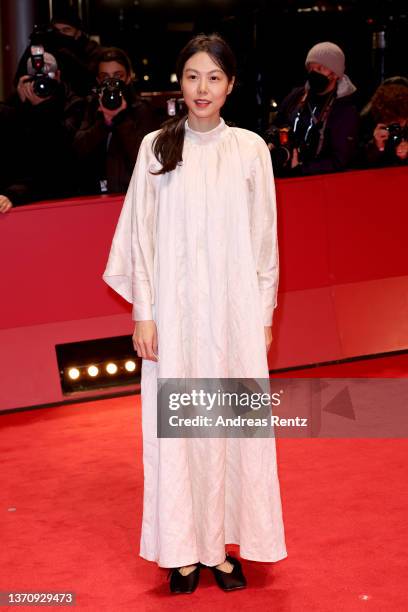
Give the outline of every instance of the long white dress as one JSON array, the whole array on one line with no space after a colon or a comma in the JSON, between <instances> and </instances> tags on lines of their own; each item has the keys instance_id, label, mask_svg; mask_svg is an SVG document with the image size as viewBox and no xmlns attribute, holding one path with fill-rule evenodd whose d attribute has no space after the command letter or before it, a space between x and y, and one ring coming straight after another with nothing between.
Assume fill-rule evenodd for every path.
<instances>
[{"instance_id":1,"label":"long white dress","mask_svg":"<svg viewBox=\"0 0 408 612\"><path fill-rule=\"evenodd\" d=\"M182 164L170 173L154 176L149 171L161 168L152 151L152 142L158 131L147 134L143 140L115 233L103 280L133 305L133 320L154 320L157 326L159 362L143 360L141 385L144 477L144 493L140 556L163 567L175 567L200 562L206 565L217 565L225 559L225 544L239 544L241 557L257 561L277 561L288 556L286 551L274 438L157 438L157 378L269 378L264 327L271 324L277 301L279 266L274 179L269 151L261 137L249 130L227 126L222 118L218 126L205 133L192 130L186 121Z\"/></svg>"}]
</instances>

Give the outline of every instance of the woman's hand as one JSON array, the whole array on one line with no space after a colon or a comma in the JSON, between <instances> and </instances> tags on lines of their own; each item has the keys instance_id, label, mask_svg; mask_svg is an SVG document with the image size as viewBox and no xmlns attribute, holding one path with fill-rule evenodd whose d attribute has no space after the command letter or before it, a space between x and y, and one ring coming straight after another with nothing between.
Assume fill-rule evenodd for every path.
<instances>
[{"instance_id":1,"label":"woman's hand","mask_svg":"<svg viewBox=\"0 0 408 612\"><path fill-rule=\"evenodd\" d=\"M272 342L272 327L270 326L265 326L264 328L265 332L266 352L268 353L270 349Z\"/></svg>"},{"instance_id":2,"label":"woman's hand","mask_svg":"<svg viewBox=\"0 0 408 612\"><path fill-rule=\"evenodd\" d=\"M29 93L29 86L31 81L29 76L27 75L23 75L19 80L17 86L17 92L20 99L23 103L26 100Z\"/></svg>"},{"instance_id":3,"label":"woman's hand","mask_svg":"<svg viewBox=\"0 0 408 612\"><path fill-rule=\"evenodd\" d=\"M4 213L11 209L13 205L12 204L10 200L5 196L4 195L0 195L0 212L3 213Z\"/></svg>"},{"instance_id":4,"label":"woman's hand","mask_svg":"<svg viewBox=\"0 0 408 612\"><path fill-rule=\"evenodd\" d=\"M134 348L139 357L157 362L158 360L158 344L156 323L152 320L146 321L136 321L135 328L132 339Z\"/></svg>"},{"instance_id":5,"label":"woman's hand","mask_svg":"<svg viewBox=\"0 0 408 612\"><path fill-rule=\"evenodd\" d=\"M19 80L17 87L17 92L21 101L23 102L28 101L34 106L42 103L47 100L48 100L53 96L44 97L44 98L37 96L34 92L33 86L33 82L30 76L24 74Z\"/></svg>"},{"instance_id":6,"label":"woman's hand","mask_svg":"<svg viewBox=\"0 0 408 612\"><path fill-rule=\"evenodd\" d=\"M396 148L395 152L397 157L403 160L407 159L408 155L408 142L404 139Z\"/></svg>"},{"instance_id":7,"label":"woman's hand","mask_svg":"<svg viewBox=\"0 0 408 612\"><path fill-rule=\"evenodd\" d=\"M297 148L294 148L293 151L291 161L291 167L292 169L300 165L299 156L299 152Z\"/></svg>"},{"instance_id":8,"label":"woman's hand","mask_svg":"<svg viewBox=\"0 0 408 612\"><path fill-rule=\"evenodd\" d=\"M111 126L113 121L113 118L127 108L127 104L126 100L123 96L122 98L122 102L120 107L114 110L111 110L104 107L102 103L102 93L100 96L100 104L99 109L103 114L106 125Z\"/></svg>"},{"instance_id":9,"label":"woman's hand","mask_svg":"<svg viewBox=\"0 0 408 612\"><path fill-rule=\"evenodd\" d=\"M375 126L373 135L375 144L378 150L384 152L385 144L389 137L389 133L387 129L385 124L380 123Z\"/></svg>"}]
</instances>

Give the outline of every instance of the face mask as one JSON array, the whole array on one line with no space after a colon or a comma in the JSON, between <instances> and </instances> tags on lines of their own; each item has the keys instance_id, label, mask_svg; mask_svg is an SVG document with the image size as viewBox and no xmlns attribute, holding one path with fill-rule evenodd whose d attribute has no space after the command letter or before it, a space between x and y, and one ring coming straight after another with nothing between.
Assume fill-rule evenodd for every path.
<instances>
[{"instance_id":1,"label":"face mask","mask_svg":"<svg viewBox=\"0 0 408 612\"><path fill-rule=\"evenodd\" d=\"M62 33L58 31L56 31L54 35L58 48L64 48L72 50L76 49L78 45L77 40L73 37Z\"/></svg>"},{"instance_id":2,"label":"face mask","mask_svg":"<svg viewBox=\"0 0 408 612\"><path fill-rule=\"evenodd\" d=\"M313 93L322 93L328 86L330 81L328 77L320 73L315 71L308 72L308 80L310 88Z\"/></svg>"}]
</instances>

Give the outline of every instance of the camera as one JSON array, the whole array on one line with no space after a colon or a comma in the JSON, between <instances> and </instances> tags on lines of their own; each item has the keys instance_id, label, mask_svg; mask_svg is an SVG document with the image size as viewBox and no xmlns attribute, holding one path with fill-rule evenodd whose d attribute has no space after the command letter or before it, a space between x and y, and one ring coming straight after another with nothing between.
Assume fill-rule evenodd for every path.
<instances>
[{"instance_id":1,"label":"camera","mask_svg":"<svg viewBox=\"0 0 408 612\"><path fill-rule=\"evenodd\" d=\"M107 78L96 88L95 92L98 94L102 94L101 98L101 102L103 106L107 109L111 110L115 110L119 108L122 104L123 96L126 85L122 80L114 78Z\"/></svg>"},{"instance_id":2,"label":"camera","mask_svg":"<svg viewBox=\"0 0 408 612\"><path fill-rule=\"evenodd\" d=\"M35 25L29 37L31 45L36 46L41 46L48 49L55 47L55 32L54 28L50 25Z\"/></svg>"},{"instance_id":3,"label":"camera","mask_svg":"<svg viewBox=\"0 0 408 612\"><path fill-rule=\"evenodd\" d=\"M389 135L385 145L388 150L394 151L400 143L404 140L408 140L408 124L403 127L398 123L393 123L384 128L388 131Z\"/></svg>"},{"instance_id":4,"label":"camera","mask_svg":"<svg viewBox=\"0 0 408 612\"><path fill-rule=\"evenodd\" d=\"M32 70L30 70L31 78L33 82L33 90L36 95L41 98L46 98L55 94L59 83L55 79L55 73L46 66L44 55L44 47L40 45L32 45L30 50L31 54L30 57Z\"/></svg>"},{"instance_id":5,"label":"camera","mask_svg":"<svg viewBox=\"0 0 408 612\"><path fill-rule=\"evenodd\" d=\"M185 103L183 98L176 98L172 97L174 98L169 98L166 103L167 107L167 115L171 117L173 117L177 115L181 116L185 111L186 108Z\"/></svg>"},{"instance_id":6,"label":"camera","mask_svg":"<svg viewBox=\"0 0 408 612\"><path fill-rule=\"evenodd\" d=\"M273 125L266 131L266 142L274 145L273 154L274 161L282 168L286 166L290 161L293 154L293 150L296 146L294 131L290 125L279 127Z\"/></svg>"}]
</instances>

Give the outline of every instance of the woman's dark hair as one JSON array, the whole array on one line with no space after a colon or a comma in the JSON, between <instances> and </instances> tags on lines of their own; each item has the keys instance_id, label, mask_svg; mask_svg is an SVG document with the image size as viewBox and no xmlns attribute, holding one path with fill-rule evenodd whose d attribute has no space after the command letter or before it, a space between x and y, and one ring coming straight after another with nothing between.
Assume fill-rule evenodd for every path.
<instances>
[{"instance_id":1,"label":"woman's dark hair","mask_svg":"<svg viewBox=\"0 0 408 612\"><path fill-rule=\"evenodd\" d=\"M133 70L131 61L129 57L125 51L119 48L115 47L104 47L94 56L91 68L95 75L98 75L99 67L100 63L105 62L117 62L125 68L127 75L133 75Z\"/></svg>"},{"instance_id":2,"label":"woman's dark hair","mask_svg":"<svg viewBox=\"0 0 408 612\"><path fill-rule=\"evenodd\" d=\"M189 59L198 52L206 52L213 60L225 73L229 82L236 74L236 61L233 53L231 49L224 39L218 33L214 33L209 35L203 34L199 34L189 41L179 54L176 65L176 73L178 81L181 84L184 66ZM182 116L177 116L168 120L163 124L159 133L156 137L153 144L153 151L158 161L162 164L162 169L152 174L164 174L175 169L178 164L182 161L182 157L184 141L184 125L187 115L187 109Z\"/></svg>"},{"instance_id":3,"label":"woman's dark hair","mask_svg":"<svg viewBox=\"0 0 408 612\"><path fill-rule=\"evenodd\" d=\"M389 123L396 122L401 119L408 119L408 89L406 85L389 83L385 85L383 84L378 87L371 100L371 112L373 117L376 122Z\"/></svg>"},{"instance_id":4,"label":"woman's dark hair","mask_svg":"<svg viewBox=\"0 0 408 612\"><path fill-rule=\"evenodd\" d=\"M408 78L407 78L403 76L396 75L396 76L389 77L384 80L381 85L392 85L390 84L397 85L401 85L407 87L408 87Z\"/></svg>"},{"instance_id":5,"label":"woman's dark hair","mask_svg":"<svg viewBox=\"0 0 408 612\"><path fill-rule=\"evenodd\" d=\"M391 97L394 97L395 90L395 86L400 86L399 92L399 97L403 96L403 87L408 88L408 78L403 76L395 75L387 78L378 86L371 99L366 105L361 112L361 117L364 119L374 112L376 121L378 122L382 121L382 115L381 106L388 105L388 101L382 102L384 91L386 92L387 87L391 86ZM396 115L394 111L392 112L387 114L392 114L395 120ZM393 102L391 106L395 106ZM396 114L399 115L400 111ZM402 118L402 116L397 118Z\"/></svg>"}]
</instances>

